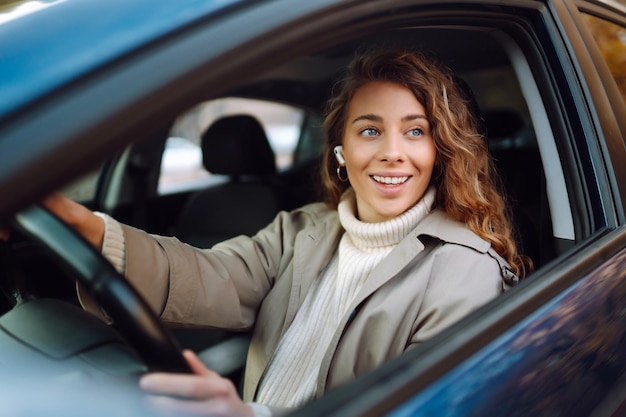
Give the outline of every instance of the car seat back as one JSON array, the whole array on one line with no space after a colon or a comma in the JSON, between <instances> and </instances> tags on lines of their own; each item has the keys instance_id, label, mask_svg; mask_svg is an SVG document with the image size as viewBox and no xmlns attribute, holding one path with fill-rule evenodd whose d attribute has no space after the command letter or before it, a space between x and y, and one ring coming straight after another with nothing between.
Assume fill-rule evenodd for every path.
<instances>
[{"instance_id":1,"label":"car seat back","mask_svg":"<svg viewBox=\"0 0 626 417\"><path fill-rule=\"evenodd\" d=\"M272 183L272 178L276 172L274 155L264 130L258 120L249 115L235 115L224 117L216 121L206 130L201 139L204 166L210 173L230 176L228 182L202 190L192 195L183 208L175 229L176 236L183 241L198 247L207 248L219 242L241 234L252 235L272 221L280 207L278 195Z\"/></svg>"}]
</instances>

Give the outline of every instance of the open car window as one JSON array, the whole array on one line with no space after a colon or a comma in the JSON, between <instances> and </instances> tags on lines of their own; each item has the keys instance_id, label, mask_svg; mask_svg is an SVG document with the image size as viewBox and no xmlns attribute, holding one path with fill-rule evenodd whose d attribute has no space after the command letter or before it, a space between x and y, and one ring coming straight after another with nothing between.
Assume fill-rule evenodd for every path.
<instances>
[{"instance_id":1,"label":"open car window","mask_svg":"<svg viewBox=\"0 0 626 417\"><path fill-rule=\"evenodd\" d=\"M189 193L222 184L228 177L209 173L202 164L201 135L214 121L226 115L250 114L261 122L274 153L278 174L310 175L312 163L318 165L323 139L321 129L321 101L315 107L306 101L298 103L300 91L298 71L316 62L329 67L328 72L338 74L350 52L366 46L373 47L399 43L408 47L423 50L452 69L467 87L484 122L484 132L489 148L503 181L521 250L531 258L538 269L549 262L595 230L593 213L580 209L579 202L590 198L573 169L571 144L562 133L563 116L554 108L556 99L545 88L543 74L523 45L504 28L486 30L492 22L488 20L475 25L394 29L346 41L318 54L298 56L235 87L233 93L198 103L179 115L168 129L166 138L156 138L164 143L162 153L151 156L154 166L138 184L132 168L133 154L141 145L123 153L109 169L102 199L106 210L118 215L123 220L132 220L131 212L137 213L137 206L125 209L137 196L137 189L146 198L156 201L162 196ZM316 194L312 188L301 190L308 197L285 203L285 208L294 208L302 201L310 202ZM160 224L153 226L152 231L171 233L173 225ZM281 83L284 75L295 78L292 88ZM162 210L169 216L175 209L170 205ZM298 171L296 167L308 165L309 170ZM336 60L334 53L344 56L343 60ZM467 57L473 54L471 62Z\"/></svg>"},{"instance_id":2,"label":"open car window","mask_svg":"<svg viewBox=\"0 0 626 417\"><path fill-rule=\"evenodd\" d=\"M577 238L571 205L574 197L568 189L565 170L562 164L563 151L557 143L552 122L532 66L516 41L503 30L487 32L479 26L473 29L469 27L440 29L430 28L393 30L364 39L353 40L333 48L338 50L396 42L400 39L410 47L423 48L452 68L468 87L473 95L485 124L486 140L504 182L522 251L530 256L537 267L545 264L573 245ZM264 94L255 90L254 84L244 84L234 91L247 92L257 99L226 97L200 103L179 116L170 129L161 160L156 196L202 189L222 183L227 179L223 176L210 174L203 168L200 142L202 133L210 124L221 116L240 113L254 115L262 123L274 152L278 171L287 172L295 165L314 160L319 156L322 140L320 111L307 111L301 107L273 102L271 89L265 93L268 99L258 99ZM324 58L320 56L302 56L260 75L266 88L284 72L290 73L314 60ZM483 65L469 65L462 59L472 45L481 45L480 56L475 59L485 59ZM455 40L442 45L443 38Z\"/></svg>"}]
</instances>

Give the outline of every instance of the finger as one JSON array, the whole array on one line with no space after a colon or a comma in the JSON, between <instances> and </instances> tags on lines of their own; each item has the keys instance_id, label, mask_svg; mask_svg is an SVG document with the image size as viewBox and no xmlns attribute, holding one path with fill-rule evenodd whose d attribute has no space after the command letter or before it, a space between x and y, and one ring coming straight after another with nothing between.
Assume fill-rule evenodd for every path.
<instances>
[{"instance_id":1,"label":"finger","mask_svg":"<svg viewBox=\"0 0 626 417\"><path fill-rule=\"evenodd\" d=\"M204 401L191 401L169 397L159 396L148 396L147 401L148 405L162 415L179 417L184 416L191 416L200 415L205 416L209 415L214 417L223 416L233 416L228 412L229 408L224 402L208 400Z\"/></svg>"},{"instance_id":2,"label":"finger","mask_svg":"<svg viewBox=\"0 0 626 417\"><path fill-rule=\"evenodd\" d=\"M230 385L233 385L228 381L212 371L211 375L172 374L160 373L149 374L141 378L139 384L142 389L151 393L190 399L197 399L201 400L215 397L228 396L230 392Z\"/></svg>"},{"instance_id":3,"label":"finger","mask_svg":"<svg viewBox=\"0 0 626 417\"><path fill-rule=\"evenodd\" d=\"M139 384L140 388L148 392L156 394L177 396L184 397L189 397L197 381L198 377L193 375L182 374L152 373L141 377Z\"/></svg>"},{"instance_id":4,"label":"finger","mask_svg":"<svg viewBox=\"0 0 626 417\"><path fill-rule=\"evenodd\" d=\"M0 227L0 240L9 240L10 234L9 230L6 228Z\"/></svg>"},{"instance_id":5,"label":"finger","mask_svg":"<svg viewBox=\"0 0 626 417\"><path fill-rule=\"evenodd\" d=\"M66 204L66 198L60 193L56 192L48 195L42 199L42 205L55 212L60 208L64 208Z\"/></svg>"},{"instance_id":6,"label":"finger","mask_svg":"<svg viewBox=\"0 0 626 417\"><path fill-rule=\"evenodd\" d=\"M207 368L197 355L192 351L188 349L184 349L182 353L184 357L189 365L193 373L199 375L212 375L210 374L219 375Z\"/></svg>"}]
</instances>

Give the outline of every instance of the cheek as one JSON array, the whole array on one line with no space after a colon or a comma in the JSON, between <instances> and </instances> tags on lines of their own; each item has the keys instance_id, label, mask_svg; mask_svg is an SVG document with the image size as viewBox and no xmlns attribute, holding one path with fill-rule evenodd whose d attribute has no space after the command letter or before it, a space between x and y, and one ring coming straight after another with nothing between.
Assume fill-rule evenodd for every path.
<instances>
[{"instance_id":1,"label":"cheek","mask_svg":"<svg viewBox=\"0 0 626 417\"><path fill-rule=\"evenodd\" d=\"M431 170L438 166L439 164L439 159L435 150L433 150L433 152L429 162L429 166L431 167Z\"/></svg>"},{"instance_id":2,"label":"cheek","mask_svg":"<svg viewBox=\"0 0 626 417\"><path fill-rule=\"evenodd\" d=\"M422 170L431 171L439 164L437 152L433 141L432 143L425 144L424 148L421 151L416 160L416 162Z\"/></svg>"},{"instance_id":3,"label":"cheek","mask_svg":"<svg viewBox=\"0 0 626 417\"><path fill-rule=\"evenodd\" d=\"M354 146L351 144L349 139L344 141L343 150L343 154L346 162L346 166L348 170L356 170L361 168L369 162L370 158L366 149L362 147Z\"/></svg>"}]
</instances>

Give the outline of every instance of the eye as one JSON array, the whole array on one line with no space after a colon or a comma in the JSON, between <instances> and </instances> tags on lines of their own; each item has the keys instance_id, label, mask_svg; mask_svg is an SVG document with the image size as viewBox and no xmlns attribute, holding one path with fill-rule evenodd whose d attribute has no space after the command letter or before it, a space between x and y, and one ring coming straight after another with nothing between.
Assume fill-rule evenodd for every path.
<instances>
[{"instance_id":1,"label":"eye","mask_svg":"<svg viewBox=\"0 0 626 417\"><path fill-rule=\"evenodd\" d=\"M408 135L414 137L418 137L424 134L424 133L423 129L419 128L414 128L408 131Z\"/></svg>"},{"instance_id":2,"label":"eye","mask_svg":"<svg viewBox=\"0 0 626 417\"><path fill-rule=\"evenodd\" d=\"M361 131L361 135L369 137L378 135L378 131L376 129L372 128L366 128L362 130Z\"/></svg>"}]
</instances>

